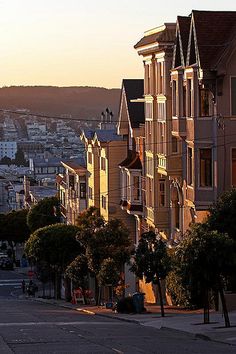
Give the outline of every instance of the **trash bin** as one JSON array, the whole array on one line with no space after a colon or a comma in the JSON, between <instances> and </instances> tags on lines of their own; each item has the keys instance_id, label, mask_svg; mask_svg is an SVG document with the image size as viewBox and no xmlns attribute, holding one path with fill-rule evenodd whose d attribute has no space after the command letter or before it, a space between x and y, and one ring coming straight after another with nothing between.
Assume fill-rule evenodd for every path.
<instances>
[{"instance_id":1,"label":"trash bin","mask_svg":"<svg viewBox=\"0 0 236 354\"><path fill-rule=\"evenodd\" d=\"M132 297L133 299L134 309L135 307L136 313L142 313L144 309L144 295L146 294L137 292L135 293L134 293Z\"/></svg>"},{"instance_id":2,"label":"trash bin","mask_svg":"<svg viewBox=\"0 0 236 354\"><path fill-rule=\"evenodd\" d=\"M15 263L16 267L20 267L20 260L16 259L18 260L15 260Z\"/></svg>"}]
</instances>

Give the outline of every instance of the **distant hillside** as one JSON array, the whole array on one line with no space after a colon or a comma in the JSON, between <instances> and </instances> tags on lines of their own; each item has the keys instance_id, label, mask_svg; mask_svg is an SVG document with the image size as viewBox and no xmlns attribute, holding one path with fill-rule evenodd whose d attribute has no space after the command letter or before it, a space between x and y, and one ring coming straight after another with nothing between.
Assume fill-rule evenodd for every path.
<instances>
[{"instance_id":1,"label":"distant hillside","mask_svg":"<svg viewBox=\"0 0 236 354\"><path fill-rule=\"evenodd\" d=\"M62 87L40 86L13 86L0 88L0 109L17 109L24 108L28 109L32 112L43 113L53 115L70 114L74 117L83 118L99 118L102 111L108 107L112 110L116 118L118 113L120 93L120 89L108 89L96 87Z\"/></svg>"}]
</instances>

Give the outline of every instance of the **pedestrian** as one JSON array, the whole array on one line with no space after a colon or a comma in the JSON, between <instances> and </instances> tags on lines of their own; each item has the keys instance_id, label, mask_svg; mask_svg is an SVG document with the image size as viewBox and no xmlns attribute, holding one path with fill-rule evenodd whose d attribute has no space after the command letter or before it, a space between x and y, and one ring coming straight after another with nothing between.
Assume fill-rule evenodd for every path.
<instances>
[{"instance_id":1,"label":"pedestrian","mask_svg":"<svg viewBox=\"0 0 236 354\"><path fill-rule=\"evenodd\" d=\"M22 281L22 286L21 284L23 294L25 294L25 286L26 288L25 280Z\"/></svg>"}]
</instances>

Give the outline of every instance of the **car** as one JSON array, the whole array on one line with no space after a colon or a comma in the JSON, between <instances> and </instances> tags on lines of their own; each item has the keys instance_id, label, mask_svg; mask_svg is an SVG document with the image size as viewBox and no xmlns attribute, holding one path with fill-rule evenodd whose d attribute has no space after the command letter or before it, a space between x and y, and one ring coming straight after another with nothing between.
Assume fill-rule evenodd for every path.
<instances>
[{"instance_id":1,"label":"car","mask_svg":"<svg viewBox=\"0 0 236 354\"><path fill-rule=\"evenodd\" d=\"M11 259L6 255L1 255L0 258L0 269L9 270L13 270L13 263L12 259Z\"/></svg>"}]
</instances>

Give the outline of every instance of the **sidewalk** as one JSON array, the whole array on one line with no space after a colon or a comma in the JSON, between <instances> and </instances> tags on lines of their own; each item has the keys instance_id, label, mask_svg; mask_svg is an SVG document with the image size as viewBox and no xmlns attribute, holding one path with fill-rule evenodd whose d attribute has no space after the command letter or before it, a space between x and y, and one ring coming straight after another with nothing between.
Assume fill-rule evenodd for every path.
<instances>
[{"instance_id":1,"label":"sidewalk","mask_svg":"<svg viewBox=\"0 0 236 354\"><path fill-rule=\"evenodd\" d=\"M147 310L147 313L139 314L120 314L116 313L111 310L104 307L100 307L88 305L74 305L61 300L34 298L33 300L55 305L58 306L72 309L89 315L106 317L128 322L136 323L140 325L153 327L154 328L165 330L165 329L184 332L196 338L201 338L201 339L217 341L236 346L236 311L229 314L232 328L224 328L224 319L222 314L211 311L210 315L211 324L203 324L203 315L202 310L191 311L170 307L166 307L166 315L163 319L160 315L160 306L146 306Z\"/></svg>"}]
</instances>

